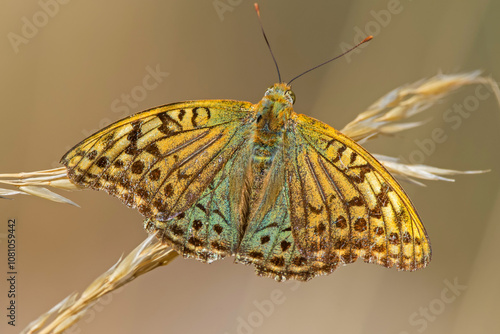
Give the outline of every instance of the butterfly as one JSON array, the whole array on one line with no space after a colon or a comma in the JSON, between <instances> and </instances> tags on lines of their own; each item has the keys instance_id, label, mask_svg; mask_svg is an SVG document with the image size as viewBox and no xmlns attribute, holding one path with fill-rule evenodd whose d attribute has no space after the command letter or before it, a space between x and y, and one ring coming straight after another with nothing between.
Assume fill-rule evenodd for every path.
<instances>
[{"instance_id":1,"label":"butterfly","mask_svg":"<svg viewBox=\"0 0 500 334\"><path fill-rule=\"evenodd\" d=\"M367 262L409 271L425 267L431 259L431 246L425 229L412 203L400 185L376 159L356 142L322 122L294 112L295 96L288 83L277 83L267 89L261 101L256 104L232 100L205 100L174 103L141 112L112 124L79 143L63 156L61 162L66 166L69 179L80 186L104 191L122 200L127 206L138 209L145 218L144 227L185 257L209 263L230 256L235 256L235 262L255 265L257 275L271 277L278 281L293 279L305 281L319 275L329 274L341 265L351 263L360 258Z\"/></svg>"}]
</instances>

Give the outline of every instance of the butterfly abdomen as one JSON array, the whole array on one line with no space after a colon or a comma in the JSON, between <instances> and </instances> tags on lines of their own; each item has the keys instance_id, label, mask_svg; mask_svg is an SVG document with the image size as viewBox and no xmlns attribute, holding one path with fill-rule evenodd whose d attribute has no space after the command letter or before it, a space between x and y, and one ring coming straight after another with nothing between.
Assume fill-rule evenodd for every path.
<instances>
[{"instance_id":1,"label":"butterfly abdomen","mask_svg":"<svg viewBox=\"0 0 500 334\"><path fill-rule=\"evenodd\" d=\"M253 148L252 152L253 154L252 158L254 163L259 163L270 164L274 157L278 147L282 146L282 134L256 133L253 144Z\"/></svg>"}]
</instances>

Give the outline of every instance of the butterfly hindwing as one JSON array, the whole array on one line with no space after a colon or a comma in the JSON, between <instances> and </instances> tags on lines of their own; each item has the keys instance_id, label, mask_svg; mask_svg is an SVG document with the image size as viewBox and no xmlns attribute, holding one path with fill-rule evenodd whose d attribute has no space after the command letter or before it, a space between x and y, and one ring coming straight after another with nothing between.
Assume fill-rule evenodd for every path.
<instances>
[{"instance_id":1,"label":"butterfly hindwing","mask_svg":"<svg viewBox=\"0 0 500 334\"><path fill-rule=\"evenodd\" d=\"M288 184L286 180L285 163L288 153L288 143L275 157L273 164L269 172L269 181L264 189L265 195L261 204L249 223L238 249L235 262L255 265L257 274L261 276L268 276L280 281L288 279L308 280L316 275L310 269L309 262L298 249L293 238L290 218L289 193ZM272 195L275 189L279 190L277 195ZM268 196L272 202L267 201Z\"/></svg>"}]
</instances>

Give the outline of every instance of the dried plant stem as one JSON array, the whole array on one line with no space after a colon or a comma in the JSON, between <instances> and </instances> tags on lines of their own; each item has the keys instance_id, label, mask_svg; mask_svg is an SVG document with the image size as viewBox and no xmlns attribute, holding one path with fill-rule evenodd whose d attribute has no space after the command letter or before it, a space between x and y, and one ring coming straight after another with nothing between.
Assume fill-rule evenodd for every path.
<instances>
[{"instance_id":1,"label":"dried plant stem","mask_svg":"<svg viewBox=\"0 0 500 334\"><path fill-rule=\"evenodd\" d=\"M428 79L421 80L414 83L402 86L395 89L376 101L365 111L361 113L351 122L344 127L340 132L359 142L362 142L382 134L391 134L419 126L425 122L400 122L426 110L437 102L457 89L469 85L484 85L490 89L500 106L500 90L497 83L491 78L480 76L480 71L473 72L450 75L440 74Z\"/></svg>"},{"instance_id":2,"label":"dried plant stem","mask_svg":"<svg viewBox=\"0 0 500 334\"><path fill-rule=\"evenodd\" d=\"M19 188L18 190L6 189L0 188L0 197L18 195L22 194L27 195L32 195L36 196L57 202L70 204L78 206L76 203L45 188L47 187L51 187L70 191L81 190L81 188L71 182L67 176L66 168L64 167L54 169L31 172L27 172L4 174L0 174L0 184L4 184Z\"/></svg>"},{"instance_id":3,"label":"dried plant stem","mask_svg":"<svg viewBox=\"0 0 500 334\"><path fill-rule=\"evenodd\" d=\"M99 300L99 298L123 286L138 277L160 266L164 266L168 264L177 257L178 253L157 241L155 235L150 236L128 255L125 258L121 259L113 266L88 286L78 299L76 292L69 296L49 311L28 325L28 327L21 333L53 334L60 333L74 325L77 321L81 319L87 310ZM53 321L46 325L45 324L49 317L58 314Z\"/></svg>"}]
</instances>

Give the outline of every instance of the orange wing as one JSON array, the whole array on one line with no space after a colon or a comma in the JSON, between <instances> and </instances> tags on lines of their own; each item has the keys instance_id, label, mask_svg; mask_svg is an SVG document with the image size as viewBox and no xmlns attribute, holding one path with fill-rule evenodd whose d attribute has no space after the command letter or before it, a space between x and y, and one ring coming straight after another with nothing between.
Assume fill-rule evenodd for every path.
<instances>
[{"instance_id":1,"label":"orange wing","mask_svg":"<svg viewBox=\"0 0 500 334\"><path fill-rule=\"evenodd\" d=\"M352 263L360 256L367 262L375 263L388 267L395 266L399 269L412 271L426 266L431 258L431 247L426 231L410 200L397 182L381 164L359 145L326 124L303 115L294 115L295 124L294 139L290 140L294 145L287 163L287 170L289 181L290 213L294 240L301 252L309 259L313 261L312 266L320 272L331 272L339 263Z\"/></svg>"}]
</instances>

